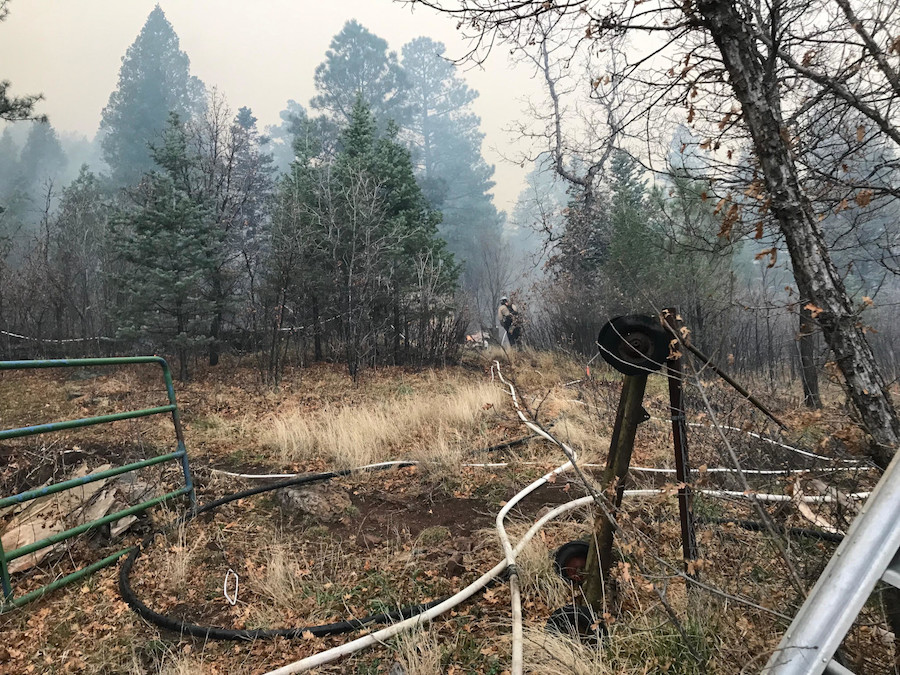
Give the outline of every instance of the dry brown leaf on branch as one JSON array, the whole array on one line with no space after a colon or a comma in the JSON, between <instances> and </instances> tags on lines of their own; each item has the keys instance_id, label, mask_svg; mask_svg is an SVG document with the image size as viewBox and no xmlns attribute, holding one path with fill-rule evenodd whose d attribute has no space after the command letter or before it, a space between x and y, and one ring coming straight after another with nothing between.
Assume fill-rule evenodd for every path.
<instances>
[{"instance_id":1,"label":"dry brown leaf on branch","mask_svg":"<svg viewBox=\"0 0 900 675\"><path fill-rule=\"evenodd\" d=\"M809 311L813 319L817 319L819 315L823 313L823 309L817 306L812 303L807 303L803 308Z\"/></svg>"},{"instance_id":2,"label":"dry brown leaf on branch","mask_svg":"<svg viewBox=\"0 0 900 675\"><path fill-rule=\"evenodd\" d=\"M854 199L858 206L862 207L866 207L871 203L873 192L867 189L859 190Z\"/></svg>"},{"instance_id":3,"label":"dry brown leaf on branch","mask_svg":"<svg viewBox=\"0 0 900 675\"><path fill-rule=\"evenodd\" d=\"M762 251L755 256L754 260L760 260L768 255L770 257L770 261L767 266L767 268L772 268L777 262L777 248L772 247Z\"/></svg>"}]
</instances>

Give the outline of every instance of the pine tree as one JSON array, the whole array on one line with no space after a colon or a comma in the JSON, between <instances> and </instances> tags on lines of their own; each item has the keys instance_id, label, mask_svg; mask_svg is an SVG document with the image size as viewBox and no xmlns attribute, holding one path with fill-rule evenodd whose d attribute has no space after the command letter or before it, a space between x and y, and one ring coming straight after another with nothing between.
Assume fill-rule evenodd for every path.
<instances>
[{"instance_id":1,"label":"pine tree","mask_svg":"<svg viewBox=\"0 0 900 675\"><path fill-rule=\"evenodd\" d=\"M271 143L270 147L273 157L275 168L281 173L285 173L290 170L291 165L295 158L293 142L296 135L309 119L306 109L292 98L287 103L286 108L279 113L281 124L266 126L266 134Z\"/></svg>"},{"instance_id":2,"label":"pine tree","mask_svg":"<svg viewBox=\"0 0 900 675\"><path fill-rule=\"evenodd\" d=\"M103 157L111 169L114 181L119 185L131 185L154 166L149 144L157 144L166 124L170 112L175 112L187 119L203 108L205 94L203 82L190 75L190 58L179 48L179 39L158 4L151 12L139 35L124 56L117 85L103 111L101 125Z\"/></svg>"},{"instance_id":3,"label":"pine tree","mask_svg":"<svg viewBox=\"0 0 900 675\"><path fill-rule=\"evenodd\" d=\"M484 135L479 129L480 119L471 112L470 105L479 95L457 76L455 66L443 57L445 45L421 36L403 46L403 63L409 81L410 121L407 127L412 131L416 158L419 162L420 183L433 208L440 209L443 215L441 232L453 253L463 259L474 260L486 241L500 239L503 218L494 205L490 192L494 170L482 157L481 146Z\"/></svg>"},{"instance_id":4,"label":"pine tree","mask_svg":"<svg viewBox=\"0 0 900 675\"><path fill-rule=\"evenodd\" d=\"M109 237L110 198L100 179L83 165L76 179L63 190L56 216L48 223L46 261L47 304L54 310L58 337L72 337L89 338L101 334L104 309L109 306L110 290L106 282L114 262Z\"/></svg>"},{"instance_id":5,"label":"pine tree","mask_svg":"<svg viewBox=\"0 0 900 675\"><path fill-rule=\"evenodd\" d=\"M321 216L327 213L326 200L321 194L327 170L320 157L321 149L311 121L306 118L296 122L290 170L278 182L270 218L267 225L268 248L262 268L265 272L262 295L269 338L264 370L268 381L277 384L281 377L284 336L284 328L290 326L292 320L312 327L315 361L323 359L323 329L321 318L323 308L334 308L337 304L333 282L337 271L328 264L327 229ZM291 303L297 307L292 313L288 308Z\"/></svg>"},{"instance_id":6,"label":"pine tree","mask_svg":"<svg viewBox=\"0 0 900 675\"><path fill-rule=\"evenodd\" d=\"M67 159L56 133L48 122L37 122L33 124L19 158L17 174L16 188L34 201L49 183L57 181L67 166Z\"/></svg>"},{"instance_id":7,"label":"pine tree","mask_svg":"<svg viewBox=\"0 0 900 675\"><path fill-rule=\"evenodd\" d=\"M396 53L390 52L386 41L370 32L355 20L350 20L332 40L324 62L317 67L315 73L315 84L318 94L311 101L311 107L324 111L341 125L350 121L357 97L361 97L371 111L380 129L385 129L389 120L393 120L402 126L406 123L408 114L406 76L399 64Z\"/></svg>"},{"instance_id":8,"label":"pine tree","mask_svg":"<svg viewBox=\"0 0 900 675\"><path fill-rule=\"evenodd\" d=\"M0 135L0 208L2 208L6 197L11 193L14 187L18 173L18 165L19 149L16 145L8 128Z\"/></svg>"},{"instance_id":9,"label":"pine tree","mask_svg":"<svg viewBox=\"0 0 900 675\"><path fill-rule=\"evenodd\" d=\"M187 136L179 117L173 112L163 136L163 144L152 149L152 155L162 171L147 174L140 204L135 210L121 214L115 222L115 246L125 268L118 278L120 297L118 317L121 336L141 339L151 348L158 347L176 353L179 363L181 380L188 379L188 359L192 352L207 343L212 307L206 296L204 287L214 263L213 241L208 210L188 194L186 179L193 168L187 148Z\"/></svg>"},{"instance_id":10,"label":"pine tree","mask_svg":"<svg viewBox=\"0 0 900 675\"><path fill-rule=\"evenodd\" d=\"M609 214L611 229L611 239L608 259L605 263L609 275L621 281L621 292L627 295L635 295L639 290L632 281L646 272L656 269L656 257L661 242L652 241L659 232L654 232L645 207L646 183L640 178L638 165L625 152L616 152L612 158L610 187L611 197Z\"/></svg>"},{"instance_id":11,"label":"pine tree","mask_svg":"<svg viewBox=\"0 0 900 675\"><path fill-rule=\"evenodd\" d=\"M256 128L256 119L249 108L241 108L234 117L222 98L213 95L202 119L191 127L190 150L195 167L187 174L190 185L188 192L198 205L208 205L210 213L210 273L207 280L207 296L213 307L212 322L210 326L209 365L218 365L222 333L226 323L236 313L238 296L248 268L249 257L255 255L264 207L271 191L271 157L262 150L264 140Z\"/></svg>"},{"instance_id":12,"label":"pine tree","mask_svg":"<svg viewBox=\"0 0 900 675\"><path fill-rule=\"evenodd\" d=\"M375 118L359 96L341 138L341 152L336 159L334 173L343 198L337 209L339 218L344 224L336 248L345 315L344 338L351 375L355 376L361 362L374 347L373 341L381 328L391 327L394 362L400 361L401 335L408 335L407 324L411 318L419 335L420 349L425 347L428 319L440 313L439 303L455 289L458 270L437 231L440 215L430 207L416 181L409 152L396 141L397 128L392 123L382 137L377 134Z\"/></svg>"}]
</instances>

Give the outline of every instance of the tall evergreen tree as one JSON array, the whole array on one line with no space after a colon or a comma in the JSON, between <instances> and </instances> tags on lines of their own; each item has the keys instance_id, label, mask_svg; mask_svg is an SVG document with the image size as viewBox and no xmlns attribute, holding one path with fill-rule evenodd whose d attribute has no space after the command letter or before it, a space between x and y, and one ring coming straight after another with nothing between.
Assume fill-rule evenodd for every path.
<instances>
[{"instance_id":1,"label":"tall evergreen tree","mask_svg":"<svg viewBox=\"0 0 900 675\"><path fill-rule=\"evenodd\" d=\"M442 159L440 143L442 131L439 126L440 121L450 119L470 126L473 121L476 127L478 122L471 114L469 106L479 95L464 82L456 76L456 66L443 56L446 46L427 37L419 37L402 46L402 64L409 82L409 101L411 112L409 127L415 134L416 158L426 179L434 179Z\"/></svg>"},{"instance_id":2,"label":"tall evergreen tree","mask_svg":"<svg viewBox=\"0 0 900 675\"><path fill-rule=\"evenodd\" d=\"M380 129L385 129L389 120L393 120L403 127L407 121L408 111L406 75L400 66L395 52L388 52L387 42L369 31L355 20L350 20L332 40L324 62L317 67L315 73L315 84L318 94L311 100L311 106L326 113L341 124L349 121L357 98L361 97L371 111Z\"/></svg>"},{"instance_id":3,"label":"tall evergreen tree","mask_svg":"<svg viewBox=\"0 0 900 675\"><path fill-rule=\"evenodd\" d=\"M221 96L214 94L210 98L206 112L190 126L188 151L191 162L190 170L186 171L187 192L197 204L208 207L210 222L210 266L206 286L207 296L213 307L212 321L209 330L210 342L209 365L218 364L221 338L226 322L234 316L238 298L248 267L248 256L253 256L263 215L263 207L271 190L271 159L262 148L264 141L256 128L256 120L249 108L241 108L235 117Z\"/></svg>"},{"instance_id":4,"label":"tall evergreen tree","mask_svg":"<svg viewBox=\"0 0 900 675\"><path fill-rule=\"evenodd\" d=\"M306 157L302 154L297 156L294 145L298 142L305 146L312 144L323 157L332 157L336 151L341 128L347 121L342 118L338 119L323 115L311 117L302 105L293 100L289 100L286 108L279 113L281 124L266 126L266 134L270 141L270 150L273 157L274 167L281 173L287 173L295 159Z\"/></svg>"},{"instance_id":5,"label":"tall evergreen tree","mask_svg":"<svg viewBox=\"0 0 900 675\"><path fill-rule=\"evenodd\" d=\"M654 266L653 255L657 249L653 241L654 236L653 225L648 219L648 211L645 207L646 186L645 180L640 177L638 165L624 152L616 152L612 157L610 183L611 196L609 212L611 239L609 250L609 259L605 262L612 276L625 280L633 277L633 273L639 269L653 270ZM636 292L637 288L621 288L626 292ZM629 287L633 284L622 284Z\"/></svg>"},{"instance_id":6,"label":"tall evergreen tree","mask_svg":"<svg viewBox=\"0 0 900 675\"><path fill-rule=\"evenodd\" d=\"M111 295L107 277L114 264L109 238L110 199L100 179L83 165L77 178L63 191L55 217L47 224L45 260L46 303L52 308L56 327L56 336L60 338L75 337L86 338L95 337L103 332L104 311L110 306Z\"/></svg>"},{"instance_id":7,"label":"tall evergreen tree","mask_svg":"<svg viewBox=\"0 0 900 675\"><path fill-rule=\"evenodd\" d=\"M116 251L126 267L117 279L120 290L119 317L120 335L147 341L149 347L174 351L178 358L181 379L188 379L189 354L209 341L208 331L213 308L205 293L205 283L214 265L215 253L208 210L191 196L185 179L193 169L188 150L187 134L177 114L173 113L163 135L163 144L152 149L152 156L162 170L147 174L138 207L119 216L115 223Z\"/></svg>"},{"instance_id":8,"label":"tall evergreen tree","mask_svg":"<svg viewBox=\"0 0 900 675\"><path fill-rule=\"evenodd\" d=\"M266 126L266 133L271 142L271 150L275 167L281 174L290 170L291 165L295 158L293 142L296 135L309 118L306 110L303 105L292 99L287 102L286 108L279 113L281 124Z\"/></svg>"},{"instance_id":9,"label":"tall evergreen tree","mask_svg":"<svg viewBox=\"0 0 900 675\"><path fill-rule=\"evenodd\" d=\"M374 349L377 336L386 332L392 336L391 352L396 363L401 359L401 342L409 332L405 328L410 320L420 339L420 350L427 350L428 317L436 317L455 286L457 269L436 229L441 215L431 208L417 184L408 150L396 141L396 126L391 124L384 135L378 136L375 119L360 95L352 109L350 120L341 137L341 151L336 159L329 194L338 196L330 201L328 222L333 224L328 237L342 313L343 341L351 375L356 375L361 364Z\"/></svg>"},{"instance_id":10,"label":"tall evergreen tree","mask_svg":"<svg viewBox=\"0 0 900 675\"><path fill-rule=\"evenodd\" d=\"M32 127L21 152L17 169L17 188L24 194L34 199L38 197L49 182L57 181L66 167L67 159L55 130L46 122L35 122Z\"/></svg>"},{"instance_id":11,"label":"tall evergreen tree","mask_svg":"<svg viewBox=\"0 0 900 675\"><path fill-rule=\"evenodd\" d=\"M190 75L189 57L180 49L178 37L158 4L151 12L139 35L124 56L117 85L103 111L101 125L103 157L110 167L114 181L120 185L132 184L154 167L150 144L159 142L170 112L175 112L187 119L202 109L205 99L204 86L198 78Z\"/></svg>"},{"instance_id":12,"label":"tall evergreen tree","mask_svg":"<svg viewBox=\"0 0 900 675\"><path fill-rule=\"evenodd\" d=\"M491 180L494 170L482 157L481 146L484 135L479 131L480 119L471 112L470 105L479 95L457 76L455 66L443 56L445 49L443 44L426 37L419 37L404 45L402 64L409 81L410 120L408 127L412 133L416 159L419 164L421 185L432 206L442 211L443 217L441 232L453 253L463 259L474 260L486 240L500 238L503 217L496 210L490 190L494 184Z\"/></svg>"},{"instance_id":13,"label":"tall evergreen tree","mask_svg":"<svg viewBox=\"0 0 900 675\"><path fill-rule=\"evenodd\" d=\"M18 172L18 167L19 149L13 140L12 135L7 127L0 136L0 208L3 207L4 199L13 190Z\"/></svg>"},{"instance_id":14,"label":"tall evergreen tree","mask_svg":"<svg viewBox=\"0 0 900 675\"><path fill-rule=\"evenodd\" d=\"M278 180L270 218L267 223L268 245L263 264L264 274L262 296L269 338L264 371L268 380L277 384L281 374L285 328L298 321L311 326L315 361L323 359L323 332L322 313L327 307L330 312L339 303L333 283L337 270L328 265L327 226L323 215L327 213L327 200L322 193L329 166L322 161L319 138L314 132L314 124L307 117L296 121L292 154L293 158L289 171ZM289 308L291 303L297 305L293 312Z\"/></svg>"}]
</instances>

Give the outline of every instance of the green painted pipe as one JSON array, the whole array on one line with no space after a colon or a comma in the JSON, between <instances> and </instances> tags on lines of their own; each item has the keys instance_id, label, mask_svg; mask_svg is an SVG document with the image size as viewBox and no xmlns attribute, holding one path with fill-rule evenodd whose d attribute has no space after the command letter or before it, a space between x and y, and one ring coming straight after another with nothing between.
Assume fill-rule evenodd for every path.
<instances>
[{"instance_id":1,"label":"green painted pipe","mask_svg":"<svg viewBox=\"0 0 900 675\"><path fill-rule=\"evenodd\" d=\"M139 469L182 457L185 453L184 449L172 453L159 456L89 475L38 488L15 495L0 499L0 509L15 503L22 503L33 499L52 494L68 489Z\"/></svg>"},{"instance_id":2,"label":"green painted pipe","mask_svg":"<svg viewBox=\"0 0 900 675\"><path fill-rule=\"evenodd\" d=\"M87 418L57 422L0 431L0 440L35 435L50 432L83 427L158 414L174 412L177 408L174 404L170 405Z\"/></svg>"},{"instance_id":3,"label":"green painted pipe","mask_svg":"<svg viewBox=\"0 0 900 675\"><path fill-rule=\"evenodd\" d=\"M111 366L154 363L161 366L169 405L146 409L0 431L0 440L77 428L171 412L177 440L176 452L48 486L0 499L0 508L11 504L20 503L106 478L174 459L180 459L186 486L181 489L33 543L7 554L0 544L0 588L4 597L0 604L0 613L23 605L71 582L81 578L113 562L132 549L126 549L14 600L8 566L9 561L127 516L144 511L158 504L184 494L189 494L191 509L196 509L195 496L171 371L166 360L158 356L0 361L0 370L70 367Z\"/></svg>"},{"instance_id":4,"label":"green painted pipe","mask_svg":"<svg viewBox=\"0 0 900 675\"><path fill-rule=\"evenodd\" d=\"M168 370L168 365L162 357L156 356L141 356L139 357L116 357L72 359L47 359L4 361L0 361L0 370L32 369L39 368L75 367L109 366L150 363L158 363Z\"/></svg>"},{"instance_id":5,"label":"green painted pipe","mask_svg":"<svg viewBox=\"0 0 900 675\"><path fill-rule=\"evenodd\" d=\"M134 547L130 547L121 550L82 569L56 580L45 586L14 599L9 598L4 602L0 602L0 614L15 608L20 607L66 585L78 580L114 563L124 555L130 553Z\"/></svg>"},{"instance_id":6,"label":"green painted pipe","mask_svg":"<svg viewBox=\"0 0 900 675\"><path fill-rule=\"evenodd\" d=\"M8 570L8 566L5 558L5 554L1 542L0 544L0 587L2 587L2 592L4 600L8 600L12 597L13 593L10 576ZM0 601L0 605L2 605L2 601Z\"/></svg>"},{"instance_id":7,"label":"green painted pipe","mask_svg":"<svg viewBox=\"0 0 900 675\"><path fill-rule=\"evenodd\" d=\"M185 487L180 489L106 516L34 542L30 544L6 553L5 558L7 562L81 534L97 527L143 511L155 505L188 493L190 489Z\"/></svg>"}]
</instances>

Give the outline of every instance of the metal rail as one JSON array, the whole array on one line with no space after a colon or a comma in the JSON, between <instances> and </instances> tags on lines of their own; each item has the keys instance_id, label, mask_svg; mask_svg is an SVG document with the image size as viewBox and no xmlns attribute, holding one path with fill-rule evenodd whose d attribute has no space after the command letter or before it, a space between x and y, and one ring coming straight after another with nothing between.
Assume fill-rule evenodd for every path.
<instances>
[{"instance_id":1,"label":"metal rail","mask_svg":"<svg viewBox=\"0 0 900 675\"><path fill-rule=\"evenodd\" d=\"M900 453L898 453L873 491L798 612L766 666L761 672L767 675L818 675L822 673L847 673L832 658L877 583L882 579L892 584L900 578L894 574L900 560L893 560L900 547L900 520L896 517L900 510Z\"/></svg>"},{"instance_id":2,"label":"metal rail","mask_svg":"<svg viewBox=\"0 0 900 675\"><path fill-rule=\"evenodd\" d=\"M0 499L0 509L64 491L93 482L173 460L179 460L185 483L184 487L119 511L55 534L8 552L4 551L0 542L0 586L2 590L0 601L0 613L28 603L50 592L84 577L113 563L132 549L127 548L19 597L14 597L8 562L128 516L143 512L152 507L184 495L188 495L191 508L196 506L194 490L170 368L163 358L155 356L131 357L0 361L0 371L50 368L113 366L141 364L158 364L162 369L169 405L79 419L1 430L0 440L29 436L160 414L171 413L177 441L176 451L137 462L30 490Z\"/></svg>"}]
</instances>

